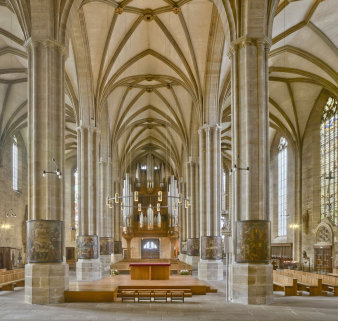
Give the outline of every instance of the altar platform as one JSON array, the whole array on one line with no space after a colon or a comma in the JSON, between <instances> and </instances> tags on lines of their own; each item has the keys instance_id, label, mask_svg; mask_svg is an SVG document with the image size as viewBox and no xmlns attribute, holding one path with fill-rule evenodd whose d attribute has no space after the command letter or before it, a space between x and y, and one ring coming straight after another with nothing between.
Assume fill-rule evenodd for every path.
<instances>
[{"instance_id":1,"label":"altar platform","mask_svg":"<svg viewBox=\"0 0 338 321\"><path fill-rule=\"evenodd\" d=\"M197 279L189 275L172 275L169 280L131 280L129 275L116 275L118 276L107 277L97 281L89 282L80 281L70 282L68 291L65 291L65 302L113 302L117 300L117 295L119 290L128 289L190 289L193 296L194 295L204 295L208 293L214 293L218 291L211 288L211 286L206 282Z\"/></svg>"}]
</instances>

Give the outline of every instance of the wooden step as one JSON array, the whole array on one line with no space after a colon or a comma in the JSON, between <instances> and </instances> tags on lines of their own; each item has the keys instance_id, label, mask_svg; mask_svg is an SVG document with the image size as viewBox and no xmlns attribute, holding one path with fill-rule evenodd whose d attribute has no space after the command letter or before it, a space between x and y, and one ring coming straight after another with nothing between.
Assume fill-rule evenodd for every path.
<instances>
[{"instance_id":1,"label":"wooden step","mask_svg":"<svg viewBox=\"0 0 338 321\"><path fill-rule=\"evenodd\" d=\"M112 302L116 301L117 295L117 290L115 291L65 291L65 302Z\"/></svg>"}]
</instances>

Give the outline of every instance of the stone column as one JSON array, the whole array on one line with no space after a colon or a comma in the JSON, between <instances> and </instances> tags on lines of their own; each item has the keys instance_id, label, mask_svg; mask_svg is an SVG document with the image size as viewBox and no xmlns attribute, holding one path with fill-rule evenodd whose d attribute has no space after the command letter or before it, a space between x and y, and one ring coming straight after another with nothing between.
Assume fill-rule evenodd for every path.
<instances>
[{"instance_id":1,"label":"stone column","mask_svg":"<svg viewBox=\"0 0 338 321\"><path fill-rule=\"evenodd\" d=\"M187 252L187 246L186 225L186 210L184 206L184 200L182 204L178 204L178 209L180 224L179 237L180 235L180 249L179 260L183 262L186 262ZM183 194L182 195L182 199L186 194L185 191L185 187L186 187L182 177L181 177L178 185L179 187L179 193ZM177 202L177 200L174 201Z\"/></svg>"},{"instance_id":2,"label":"stone column","mask_svg":"<svg viewBox=\"0 0 338 321\"><path fill-rule=\"evenodd\" d=\"M111 163L108 159L108 162L101 160L99 165L100 173L100 238L100 252L101 270L102 276L109 276L110 274L111 255L114 249L114 242L112 237L114 230L113 225L112 208L109 208L106 204L106 198L107 196L111 197L110 173L111 167Z\"/></svg>"},{"instance_id":3,"label":"stone column","mask_svg":"<svg viewBox=\"0 0 338 321\"><path fill-rule=\"evenodd\" d=\"M36 41L30 38L26 44L28 55L28 140L28 182L29 186L28 191L29 207L27 226L27 263L25 269L25 302L35 304L52 304L64 301L64 291L68 289L68 266L64 262L64 178L54 174L42 175L43 171L56 171L56 166L52 159L54 158L58 168L62 173L64 169L64 128L65 124L64 115L64 80L65 48L60 43L50 40Z\"/></svg>"},{"instance_id":4,"label":"stone column","mask_svg":"<svg viewBox=\"0 0 338 321\"><path fill-rule=\"evenodd\" d=\"M233 183L233 211L235 223L234 230L234 261L232 270L233 278L233 286L232 300L237 303L252 304L267 304L272 302L272 267L269 263L270 255L269 189L269 124L268 101L268 61L269 43L264 39L256 39L244 37L233 43L230 51L232 68L232 127L233 149L232 171Z\"/></svg>"},{"instance_id":5,"label":"stone column","mask_svg":"<svg viewBox=\"0 0 338 321\"><path fill-rule=\"evenodd\" d=\"M120 206L114 206L113 209L113 219L114 225L113 223L114 229L114 249L112 257L112 263L120 262L123 258L122 248L121 229L121 213ZM120 191L119 182L115 181L113 185L112 196L115 195L116 192L120 193Z\"/></svg>"},{"instance_id":6,"label":"stone column","mask_svg":"<svg viewBox=\"0 0 338 321\"><path fill-rule=\"evenodd\" d=\"M187 258L186 262L191 265L194 270L198 269L198 264L200 257L200 249L199 226L198 197L198 167L194 161L190 161L188 165L188 195L190 198L190 206L188 210L188 223L187 254Z\"/></svg>"},{"instance_id":7,"label":"stone column","mask_svg":"<svg viewBox=\"0 0 338 321\"><path fill-rule=\"evenodd\" d=\"M101 278L101 263L99 257L99 249L98 226L97 218L98 208L97 196L98 194L98 162L99 140L99 134L97 128L83 125L77 128L78 140L78 171L79 193L79 235L77 240L78 254L78 261L76 265L77 280L96 280Z\"/></svg>"},{"instance_id":8,"label":"stone column","mask_svg":"<svg viewBox=\"0 0 338 321\"><path fill-rule=\"evenodd\" d=\"M221 202L221 128L217 125L205 125L199 129L199 143L200 179L200 209L201 259L198 265L198 278L204 280L223 280L222 246L221 229L220 224Z\"/></svg>"}]
</instances>

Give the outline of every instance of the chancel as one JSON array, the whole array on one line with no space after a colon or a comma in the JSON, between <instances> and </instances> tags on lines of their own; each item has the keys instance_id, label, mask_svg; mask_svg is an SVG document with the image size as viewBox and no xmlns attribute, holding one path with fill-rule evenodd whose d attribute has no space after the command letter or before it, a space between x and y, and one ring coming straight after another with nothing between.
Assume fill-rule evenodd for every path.
<instances>
[{"instance_id":1,"label":"chancel","mask_svg":"<svg viewBox=\"0 0 338 321\"><path fill-rule=\"evenodd\" d=\"M102 320L121 319L169 320L314 319L338 320L338 108L338 0L0 0L0 319Z\"/></svg>"}]
</instances>

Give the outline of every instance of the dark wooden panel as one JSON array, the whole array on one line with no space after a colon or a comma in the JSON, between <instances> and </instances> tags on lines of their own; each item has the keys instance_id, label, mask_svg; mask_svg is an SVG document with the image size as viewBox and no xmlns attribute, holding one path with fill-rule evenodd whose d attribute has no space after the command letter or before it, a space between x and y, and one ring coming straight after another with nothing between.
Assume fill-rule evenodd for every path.
<instances>
[{"instance_id":1,"label":"dark wooden panel","mask_svg":"<svg viewBox=\"0 0 338 321\"><path fill-rule=\"evenodd\" d=\"M11 252L9 247L0 247L0 269L5 269L10 270L14 267L12 265Z\"/></svg>"}]
</instances>

